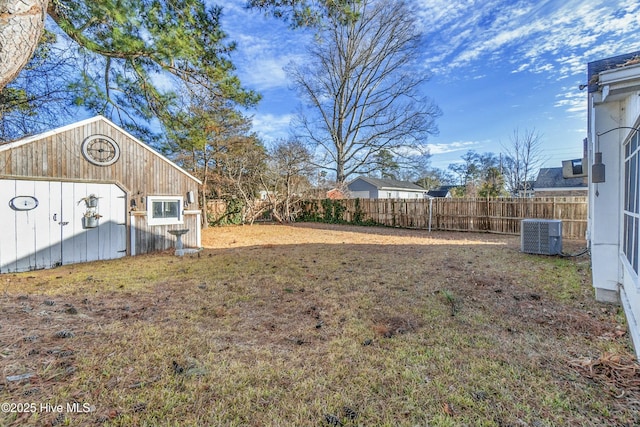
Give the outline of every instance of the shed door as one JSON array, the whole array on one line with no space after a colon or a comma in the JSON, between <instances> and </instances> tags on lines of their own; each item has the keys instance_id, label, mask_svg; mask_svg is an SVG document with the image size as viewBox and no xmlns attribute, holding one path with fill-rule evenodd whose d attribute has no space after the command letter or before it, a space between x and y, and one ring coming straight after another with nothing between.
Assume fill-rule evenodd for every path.
<instances>
[{"instance_id":1,"label":"shed door","mask_svg":"<svg viewBox=\"0 0 640 427\"><path fill-rule=\"evenodd\" d=\"M111 184L99 184L41 181L15 180L0 180L0 221L3 225L3 235L0 239L0 273L34 270L79 262L117 258L126 255L126 195L118 186ZM88 227L83 218L87 212L96 214L100 216L96 227ZM98 202L95 208L89 209L83 199L92 194L96 195Z\"/></svg>"}]
</instances>

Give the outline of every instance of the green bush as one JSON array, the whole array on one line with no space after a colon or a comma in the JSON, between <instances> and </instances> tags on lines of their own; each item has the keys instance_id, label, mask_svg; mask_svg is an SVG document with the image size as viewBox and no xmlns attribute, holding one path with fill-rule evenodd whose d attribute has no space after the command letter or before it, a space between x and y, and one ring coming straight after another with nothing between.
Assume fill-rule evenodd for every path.
<instances>
[{"instance_id":1,"label":"green bush","mask_svg":"<svg viewBox=\"0 0 640 427\"><path fill-rule=\"evenodd\" d=\"M208 218L209 224L213 226L220 225L235 225L242 224L242 220L244 207L244 203L240 199L236 198L230 198L226 200L226 208L225 212L222 216L218 218L214 218L211 214L208 214Z\"/></svg>"},{"instance_id":2,"label":"green bush","mask_svg":"<svg viewBox=\"0 0 640 427\"><path fill-rule=\"evenodd\" d=\"M351 221L347 221L343 218L347 208L343 200L325 199L320 200L301 201L301 212L296 219L297 222L316 222L340 224L351 224L368 226L379 225L371 219L364 220L365 214L361 207L360 199L355 199L355 211Z\"/></svg>"}]
</instances>

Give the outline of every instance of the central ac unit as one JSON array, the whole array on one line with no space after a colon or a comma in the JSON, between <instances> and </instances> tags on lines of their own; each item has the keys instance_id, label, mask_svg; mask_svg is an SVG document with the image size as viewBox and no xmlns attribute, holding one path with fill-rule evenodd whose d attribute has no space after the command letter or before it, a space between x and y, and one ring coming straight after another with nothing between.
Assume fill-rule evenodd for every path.
<instances>
[{"instance_id":1,"label":"central ac unit","mask_svg":"<svg viewBox=\"0 0 640 427\"><path fill-rule=\"evenodd\" d=\"M525 219L521 221L521 251L525 253L551 255L556 255L562 253L562 220L557 220Z\"/></svg>"}]
</instances>

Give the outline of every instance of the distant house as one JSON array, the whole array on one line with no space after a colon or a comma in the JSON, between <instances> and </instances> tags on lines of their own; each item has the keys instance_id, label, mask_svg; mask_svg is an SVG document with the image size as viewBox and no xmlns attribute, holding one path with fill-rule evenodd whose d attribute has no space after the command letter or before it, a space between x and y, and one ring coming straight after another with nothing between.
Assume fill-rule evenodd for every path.
<instances>
[{"instance_id":1,"label":"distant house","mask_svg":"<svg viewBox=\"0 0 640 427\"><path fill-rule=\"evenodd\" d=\"M327 191L325 195L327 199L337 200L341 199L345 199L347 198L343 192L343 191L338 188L334 188L332 189Z\"/></svg>"},{"instance_id":2,"label":"distant house","mask_svg":"<svg viewBox=\"0 0 640 427\"><path fill-rule=\"evenodd\" d=\"M535 182L537 181L525 181L519 185L515 194L515 197L534 197L535 193Z\"/></svg>"},{"instance_id":3,"label":"distant house","mask_svg":"<svg viewBox=\"0 0 640 427\"><path fill-rule=\"evenodd\" d=\"M440 187L428 191L427 194L429 197L442 198L450 198L452 197L451 193L451 189L455 188L457 186L440 186Z\"/></svg>"},{"instance_id":4,"label":"distant house","mask_svg":"<svg viewBox=\"0 0 640 427\"><path fill-rule=\"evenodd\" d=\"M629 329L635 348L636 356L640 357L640 193L638 165L640 161L640 51L588 63L588 135L589 209L587 238L591 252L593 286L597 300L621 303L624 309Z\"/></svg>"},{"instance_id":5,"label":"distant house","mask_svg":"<svg viewBox=\"0 0 640 427\"><path fill-rule=\"evenodd\" d=\"M536 180L533 185L534 191L536 197L572 196L588 196L588 186L584 178L563 178L562 167L554 168L541 168L539 172Z\"/></svg>"},{"instance_id":6,"label":"distant house","mask_svg":"<svg viewBox=\"0 0 640 427\"><path fill-rule=\"evenodd\" d=\"M347 184L350 198L377 199L407 199L422 198L426 197L427 190L411 182L388 179L381 179L361 176L356 178Z\"/></svg>"}]
</instances>

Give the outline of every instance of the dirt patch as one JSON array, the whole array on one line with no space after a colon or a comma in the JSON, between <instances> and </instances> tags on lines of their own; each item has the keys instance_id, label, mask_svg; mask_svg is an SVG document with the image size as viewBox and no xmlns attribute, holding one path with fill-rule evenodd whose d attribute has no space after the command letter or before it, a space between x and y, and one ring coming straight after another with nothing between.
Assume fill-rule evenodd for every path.
<instances>
[{"instance_id":1,"label":"dirt patch","mask_svg":"<svg viewBox=\"0 0 640 427\"><path fill-rule=\"evenodd\" d=\"M400 335L414 331L418 328L419 320L408 317L393 316L393 317L376 320L373 326L373 330L380 336L387 338L390 338L396 335Z\"/></svg>"}]
</instances>

